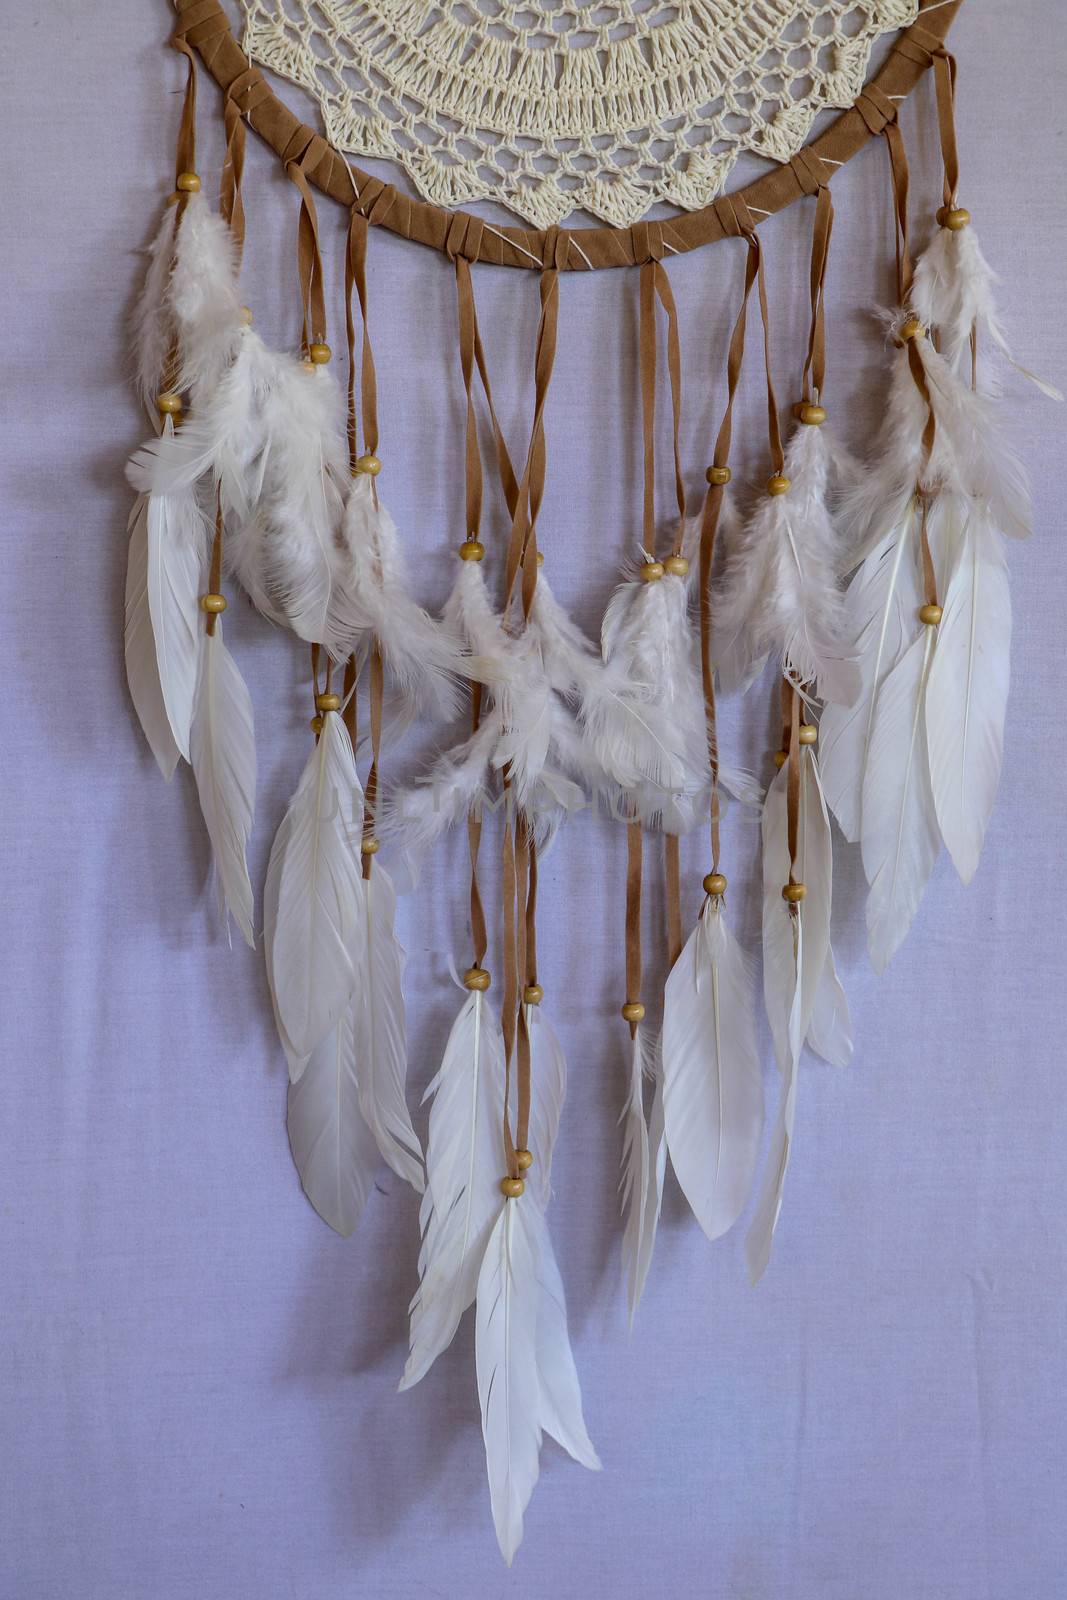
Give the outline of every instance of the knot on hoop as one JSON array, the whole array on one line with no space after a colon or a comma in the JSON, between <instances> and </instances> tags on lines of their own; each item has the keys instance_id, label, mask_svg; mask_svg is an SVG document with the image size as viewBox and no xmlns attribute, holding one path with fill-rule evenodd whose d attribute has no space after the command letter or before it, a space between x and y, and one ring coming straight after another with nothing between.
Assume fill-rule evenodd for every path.
<instances>
[{"instance_id":1,"label":"knot on hoop","mask_svg":"<svg viewBox=\"0 0 1067 1600\"><path fill-rule=\"evenodd\" d=\"M246 69L233 80L226 92L227 100L235 106L240 115L248 117L258 105L272 97L272 92L258 68L251 67Z\"/></svg>"},{"instance_id":2,"label":"knot on hoop","mask_svg":"<svg viewBox=\"0 0 1067 1600\"><path fill-rule=\"evenodd\" d=\"M788 164L796 178L802 194L806 196L816 196L822 188L828 187L828 175L824 161L809 147L804 147L793 156Z\"/></svg>"},{"instance_id":3,"label":"knot on hoop","mask_svg":"<svg viewBox=\"0 0 1067 1600\"><path fill-rule=\"evenodd\" d=\"M722 229L724 237L739 238L754 235L756 224L751 212L740 194L720 196L713 203L713 209Z\"/></svg>"},{"instance_id":4,"label":"knot on hoop","mask_svg":"<svg viewBox=\"0 0 1067 1600\"><path fill-rule=\"evenodd\" d=\"M193 0L192 4L183 5L171 37L172 46L176 41L185 41L195 29L197 38L191 41L198 48L213 38L231 32L228 18L217 0Z\"/></svg>"},{"instance_id":5,"label":"knot on hoop","mask_svg":"<svg viewBox=\"0 0 1067 1600\"><path fill-rule=\"evenodd\" d=\"M634 264L639 265L661 261L666 251L662 225L656 221L641 221L632 225L631 234Z\"/></svg>"},{"instance_id":6,"label":"knot on hoop","mask_svg":"<svg viewBox=\"0 0 1067 1600\"><path fill-rule=\"evenodd\" d=\"M546 271L551 270L562 271L566 267L569 244L569 238L558 226L553 225L545 230L542 242L542 269Z\"/></svg>"},{"instance_id":7,"label":"knot on hoop","mask_svg":"<svg viewBox=\"0 0 1067 1600\"><path fill-rule=\"evenodd\" d=\"M893 46L893 52L925 68L929 68L937 57L947 56L948 52L942 40L917 21Z\"/></svg>"},{"instance_id":8,"label":"knot on hoop","mask_svg":"<svg viewBox=\"0 0 1067 1600\"><path fill-rule=\"evenodd\" d=\"M453 263L459 258L471 263L476 262L479 257L485 225L480 218L464 213L457 213L451 217L445 241L444 249L447 256Z\"/></svg>"},{"instance_id":9,"label":"knot on hoop","mask_svg":"<svg viewBox=\"0 0 1067 1600\"><path fill-rule=\"evenodd\" d=\"M888 96L875 85L871 83L855 100L854 107L860 114L869 132L873 135L881 134L885 127L897 118L897 106Z\"/></svg>"}]
</instances>

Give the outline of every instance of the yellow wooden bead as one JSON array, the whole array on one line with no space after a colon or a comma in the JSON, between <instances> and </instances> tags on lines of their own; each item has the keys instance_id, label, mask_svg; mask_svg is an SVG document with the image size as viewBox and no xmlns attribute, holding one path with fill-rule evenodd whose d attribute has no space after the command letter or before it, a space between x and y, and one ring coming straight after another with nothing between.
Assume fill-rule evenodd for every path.
<instances>
[{"instance_id":1,"label":"yellow wooden bead","mask_svg":"<svg viewBox=\"0 0 1067 1600\"><path fill-rule=\"evenodd\" d=\"M684 577L688 575L690 562L684 557L679 555L670 555L663 564L665 572L678 577Z\"/></svg>"},{"instance_id":2,"label":"yellow wooden bead","mask_svg":"<svg viewBox=\"0 0 1067 1600\"><path fill-rule=\"evenodd\" d=\"M703 888L706 894L716 898L721 897L725 894L727 887L727 878L721 872L711 872L703 878Z\"/></svg>"},{"instance_id":3,"label":"yellow wooden bead","mask_svg":"<svg viewBox=\"0 0 1067 1600\"><path fill-rule=\"evenodd\" d=\"M732 475L731 469L727 466L720 466L712 465L706 471L706 479L709 485L716 486L724 486L730 482Z\"/></svg>"},{"instance_id":4,"label":"yellow wooden bead","mask_svg":"<svg viewBox=\"0 0 1067 1600\"><path fill-rule=\"evenodd\" d=\"M247 326L251 325L253 321L253 313L250 307L246 306L242 306L240 310L240 317L243 324Z\"/></svg>"},{"instance_id":5,"label":"yellow wooden bead","mask_svg":"<svg viewBox=\"0 0 1067 1600\"><path fill-rule=\"evenodd\" d=\"M375 478L381 472L382 464L377 455L368 452L357 459L354 469L357 474L364 474Z\"/></svg>"},{"instance_id":6,"label":"yellow wooden bead","mask_svg":"<svg viewBox=\"0 0 1067 1600\"><path fill-rule=\"evenodd\" d=\"M538 551L536 555L536 564L539 569L543 567L545 559L544 552Z\"/></svg>"},{"instance_id":7,"label":"yellow wooden bead","mask_svg":"<svg viewBox=\"0 0 1067 1600\"><path fill-rule=\"evenodd\" d=\"M779 750L774 753L773 759L776 768L780 770L785 764L788 759L788 752L783 750Z\"/></svg>"},{"instance_id":8,"label":"yellow wooden bead","mask_svg":"<svg viewBox=\"0 0 1067 1600\"><path fill-rule=\"evenodd\" d=\"M516 1152L516 1163L520 1171L528 1171L534 1163L534 1159L533 1154L528 1150L519 1148Z\"/></svg>"},{"instance_id":9,"label":"yellow wooden bead","mask_svg":"<svg viewBox=\"0 0 1067 1600\"><path fill-rule=\"evenodd\" d=\"M799 729L799 743L802 745L812 745L816 744L818 737L818 726L810 724L802 724Z\"/></svg>"},{"instance_id":10,"label":"yellow wooden bead","mask_svg":"<svg viewBox=\"0 0 1067 1600\"><path fill-rule=\"evenodd\" d=\"M523 993L523 1003L529 1005L539 1005L544 996L544 989L540 984L536 983L525 986Z\"/></svg>"},{"instance_id":11,"label":"yellow wooden bead","mask_svg":"<svg viewBox=\"0 0 1067 1600\"><path fill-rule=\"evenodd\" d=\"M902 342L907 342L926 333L923 323L916 317L912 316L905 320L899 330L899 337Z\"/></svg>"},{"instance_id":12,"label":"yellow wooden bead","mask_svg":"<svg viewBox=\"0 0 1067 1600\"><path fill-rule=\"evenodd\" d=\"M513 1178L509 1176L504 1178L500 1182L500 1191L508 1198L518 1198L524 1193L525 1185L523 1179L517 1177Z\"/></svg>"},{"instance_id":13,"label":"yellow wooden bead","mask_svg":"<svg viewBox=\"0 0 1067 1600\"><path fill-rule=\"evenodd\" d=\"M806 897L806 886L802 883L787 883L782 890L782 898L791 904L799 904Z\"/></svg>"},{"instance_id":14,"label":"yellow wooden bead","mask_svg":"<svg viewBox=\"0 0 1067 1600\"><path fill-rule=\"evenodd\" d=\"M664 566L661 562L655 560L643 563L640 569L640 577L647 583L656 582L664 576Z\"/></svg>"},{"instance_id":15,"label":"yellow wooden bead","mask_svg":"<svg viewBox=\"0 0 1067 1600\"><path fill-rule=\"evenodd\" d=\"M380 841L376 838L372 836L367 836L362 839L361 844L361 851L363 855L372 856L378 852L380 848Z\"/></svg>"},{"instance_id":16,"label":"yellow wooden bead","mask_svg":"<svg viewBox=\"0 0 1067 1600\"><path fill-rule=\"evenodd\" d=\"M800 423L809 426L821 426L827 419L827 411L822 405L806 402L802 402L795 407L795 414Z\"/></svg>"},{"instance_id":17,"label":"yellow wooden bead","mask_svg":"<svg viewBox=\"0 0 1067 1600\"><path fill-rule=\"evenodd\" d=\"M157 410L163 415L177 415L183 410L183 403L180 394L172 391L165 391L158 395L156 401Z\"/></svg>"},{"instance_id":18,"label":"yellow wooden bead","mask_svg":"<svg viewBox=\"0 0 1067 1600\"><path fill-rule=\"evenodd\" d=\"M339 710L341 705L341 697L335 692L324 692L316 695L315 704L318 711L323 712L335 712Z\"/></svg>"},{"instance_id":19,"label":"yellow wooden bead","mask_svg":"<svg viewBox=\"0 0 1067 1600\"><path fill-rule=\"evenodd\" d=\"M487 991L490 987L491 979L489 972L477 966L469 968L464 974L463 979L464 986L469 990L483 992Z\"/></svg>"},{"instance_id":20,"label":"yellow wooden bead","mask_svg":"<svg viewBox=\"0 0 1067 1600\"><path fill-rule=\"evenodd\" d=\"M767 493L773 497L784 495L789 489L791 485L791 480L782 474L774 474L767 481Z\"/></svg>"},{"instance_id":21,"label":"yellow wooden bead","mask_svg":"<svg viewBox=\"0 0 1067 1600\"><path fill-rule=\"evenodd\" d=\"M927 626L936 626L942 620L943 608L936 604L928 604L919 608L918 615L920 622Z\"/></svg>"},{"instance_id":22,"label":"yellow wooden bead","mask_svg":"<svg viewBox=\"0 0 1067 1600\"><path fill-rule=\"evenodd\" d=\"M310 721L310 727L312 732L317 736L321 733L323 726L323 716L316 714Z\"/></svg>"},{"instance_id":23,"label":"yellow wooden bead","mask_svg":"<svg viewBox=\"0 0 1067 1600\"><path fill-rule=\"evenodd\" d=\"M940 226L950 231L960 231L969 225L971 221L971 215L966 208L958 207L942 207L937 213L937 221Z\"/></svg>"},{"instance_id":24,"label":"yellow wooden bead","mask_svg":"<svg viewBox=\"0 0 1067 1600\"><path fill-rule=\"evenodd\" d=\"M638 1023L645 1017L645 1006L640 1002L628 1002L621 1007L621 1014L624 1020L631 1023Z\"/></svg>"},{"instance_id":25,"label":"yellow wooden bead","mask_svg":"<svg viewBox=\"0 0 1067 1600\"><path fill-rule=\"evenodd\" d=\"M223 595L215 593L207 593L200 597L200 606L207 614L220 614L227 609L227 601Z\"/></svg>"},{"instance_id":26,"label":"yellow wooden bead","mask_svg":"<svg viewBox=\"0 0 1067 1600\"><path fill-rule=\"evenodd\" d=\"M333 353L326 343L316 342L310 345L308 354L310 362L315 366L328 364Z\"/></svg>"},{"instance_id":27,"label":"yellow wooden bead","mask_svg":"<svg viewBox=\"0 0 1067 1600\"><path fill-rule=\"evenodd\" d=\"M459 553L462 560L467 561L481 562L484 558L485 550L484 546L480 540L472 538L465 541L460 547Z\"/></svg>"},{"instance_id":28,"label":"yellow wooden bead","mask_svg":"<svg viewBox=\"0 0 1067 1600\"><path fill-rule=\"evenodd\" d=\"M198 193L201 188L201 180L195 172L182 172L176 179L176 190L181 193Z\"/></svg>"}]
</instances>

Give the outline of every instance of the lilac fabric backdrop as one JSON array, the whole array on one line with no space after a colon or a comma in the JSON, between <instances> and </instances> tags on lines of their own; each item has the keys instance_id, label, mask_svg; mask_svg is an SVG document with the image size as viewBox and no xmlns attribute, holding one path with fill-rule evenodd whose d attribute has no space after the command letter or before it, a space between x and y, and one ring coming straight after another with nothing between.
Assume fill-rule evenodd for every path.
<instances>
[{"instance_id":1,"label":"lilac fabric backdrop","mask_svg":"<svg viewBox=\"0 0 1067 1600\"><path fill-rule=\"evenodd\" d=\"M1035 477L1040 538L1011 552L1017 622L1004 782L977 881L965 892L942 861L908 944L882 982L865 966L859 865L842 849L837 941L860 1041L849 1071L804 1065L794 1159L772 1266L756 1293L747 1288L739 1232L708 1248L670 1182L651 1283L631 1338L619 1286L616 1178L624 1057L621 999L622 837L583 819L544 863L543 980L572 1064L552 1210L590 1426L606 1470L585 1475L549 1445L514 1573L498 1560L484 1483L469 1327L417 1391L397 1397L417 1248L417 1201L386 1173L356 1238L335 1239L304 1202L286 1149L284 1076L260 959L218 933L201 825L187 771L165 788L137 731L122 676L123 460L143 426L123 377L125 316L171 162L181 64L160 48L169 20L164 0L41 0L3 17L0 86L4 125L2 533L8 608L3 637L3 1111L0 1117L0 1594L7 1600L407 1600L411 1596L698 1596L724 1600L1051 1600L1067 1587L1065 1365L1064 791L1063 413L1018 384L1008 403ZM1002 274L1009 325L1020 356L1064 384L1063 36L1047 0L966 6L952 40L961 57L962 193ZM592 628L639 523L634 279L606 273L564 284L560 362L549 408L550 476L541 536L558 590ZM440 602L462 530L460 402L448 265L411 245L374 237L370 271L389 503L408 537L420 596ZM860 445L883 394L877 339L861 309L889 293L890 223L884 152L872 146L841 175L831 285L830 405ZM255 882L308 741L303 652L235 605L227 629L254 693L261 750ZM441 849L401 916L410 962L413 1107L431 1073L455 999L446 961L466 958L461 840ZM721 395L721 358L741 261L722 246L671 265L684 322L687 480L695 500ZM247 296L271 337L294 337L294 193L256 143L249 145ZM537 288L527 274L477 273L484 327L510 438L524 428ZM807 215L799 206L767 229L780 391L792 400L802 332ZM756 828L732 816L726 845L741 932L754 945ZM764 770L773 730L765 692L723 716L730 753ZM932 204L938 180L927 92L906 114L920 197ZM220 159L217 94L203 86L201 171L213 189ZM758 471L763 434L753 369L739 426L740 455ZM340 215L325 210L335 345L340 346ZM697 839L684 847L688 916L704 857ZM426 729L391 764L411 771Z\"/></svg>"}]
</instances>

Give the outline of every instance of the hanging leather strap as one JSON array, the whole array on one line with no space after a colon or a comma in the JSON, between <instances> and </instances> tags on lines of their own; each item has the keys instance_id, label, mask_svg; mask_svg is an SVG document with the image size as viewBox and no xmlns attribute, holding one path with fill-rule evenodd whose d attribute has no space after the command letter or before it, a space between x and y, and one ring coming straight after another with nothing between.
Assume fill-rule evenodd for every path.
<instances>
[{"instance_id":1,"label":"hanging leather strap","mask_svg":"<svg viewBox=\"0 0 1067 1600\"><path fill-rule=\"evenodd\" d=\"M534 376L534 415L525 465L518 486L506 562L504 611L506 616L520 573L523 614L528 617L536 587L537 569L536 522L543 496L547 463L544 415L556 352L559 294L559 268L555 260L554 243L557 235L550 232L545 267L541 274L539 288L541 310L535 349Z\"/></svg>"},{"instance_id":2,"label":"hanging leather strap","mask_svg":"<svg viewBox=\"0 0 1067 1600\"><path fill-rule=\"evenodd\" d=\"M361 453L358 436L360 418L362 422L363 451L374 455L377 451L378 439L376 372L369 331L366 268L369 226L367 218L353 204L350 214L345 261L346 334L348 359L347 400L347 433L351 469ZM358 303L362 333L357 361L355 319L353 307L353 292ZM358 378L359 405L355 404Z\"/></svg>"},{"instance_id":3,"label":"hanging leather strap","mask_svg":"<svg viewBox=\"0 0 1067 1600\"><path fill-rule=\"evenodd\" d=\"M300 194L301 206L298 227L298 265L302 304L302 344L306 355L312 344L326 342L326 326L323 272L316 209L307 174L320 161L322 150L328 149L320 139L314 136L298 157L286 161L286 172Z\"/></svg>"},{"instance_id":4,"label":"hanging leather strap","mask_svg":"<svg viewBox=\"0 0 1067 1600\"><path fill-rule=\"evenodd\" d=\"M681 374L680 340L677 308L667 273L660 260L652 259L641 265L639 289L639 369L642 415L643 453L643 546L652 560L656 555L655 477L655 423L657 367L656 301L665 312L667 324L667 362L672 404L674 477L678 516L677 528L672 547L675 554L682 554L685 525L685 493L680 454Z\"/></svg>"},{"instance_id":5,"label":"hanging leather strap","mask_svg":"<svg viewBox=\"0 0 1067 1600\"><path fill-rule=\"evenodd\" d=\"M639 821L630 821L627 826L627 868L625 914L625 972L627 1005L641 1002L642 964L642 942L641 935L643 828ZM631 1038L636 1035L637 1021L630 1021Z\"/></svg>"},{"instance_id":6,"label":"hanging leather strap","mask_svg":"<svg viewBox=\"0 0 1067 1600\"><path fill-rule=\"evenodd\" d=\"M906 306L913 276L909 244L909 211L908 207L909 169L901 130L897 121L886 123L883 132L890 158L896 227L895 236L897 287L897 297L900 306Z\"/></svg>"},{"instance_id":7,"label":"hanging leather strap","mask_svg":"<svg viewBox=\"0 0 1067 1600\"><path fill-rule=\"evenodd\" d=\"M825 283L834 216L834 210L830 190L824 185L818 189L813 227L810 280L811 316L807 354L802 378L802 397L805 402L818 401L823 389L825 378Z\"/></svg>"}]
</instances>

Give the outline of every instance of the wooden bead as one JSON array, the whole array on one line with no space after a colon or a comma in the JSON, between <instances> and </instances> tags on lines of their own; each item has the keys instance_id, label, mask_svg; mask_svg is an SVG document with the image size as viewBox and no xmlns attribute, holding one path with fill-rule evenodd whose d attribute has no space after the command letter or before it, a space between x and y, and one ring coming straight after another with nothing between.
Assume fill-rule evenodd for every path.
<instances>
[{"instance_id":1,"label":"wooden bead","mask_svg":"<svg viewBox=\"0 0 1067 1600\"><path fill-rule=\"evenodd\" d=\"M323 716L316 714L310 721L310 727L312 732L317 736L321 733L323 726Z\"/></svg>"},{"instance_id":2,"label":"wooden bead","mask_svg":"<svg viewBox=\"0 0 1067 1600\"><path fill-rule=\"evenodd\" d=\"M324 692L316 695L315 704L318 711L323 712L335 712L339 710L341 705L341 697L335 692Z\"/></svg>"},{"instance_id":3,"label":"wooden bead","mask_svg":"<svg viewBox=\"0 0 1067 1600\"><path fill-rule=\"evenodd\" d=\"M326 343L317 342L310 345L308 354L310 362L315 366L328 364L333 353Z\"/></svg>"},{"instance_id":4,"label":"wooden bead","mask_svg":"<svg viewBox=\"0 0 1067 1600\"><path fill-rule=\"evenodd\" d=\"M461 545L459 550L460 558L464 561L482 562L486 550L480 540L471 537Z\"/></svg>"},{"instance_id":5,"label":"wooden bead","mask_svg":"<svg viewBox=\"0 0 1067 1600\"><path fill-rule=\"evenodd\" d=\"M936 220L941 227L951 231L961 231L971 223L971 215L966 208L958 207L943 207L938 210Z\"/></svg>"},{"instance_id":6,"label":"wooden bead","mask_svg":"<svg viewBox=\"0 0 1067 1600\"><path fill-rule=\"evenodd\" d=\"M250 326L253 321L253 314L251 308L243 305L240 309L240 316L242 323L246 326Z\"/></svg>"},{"instance_id":7,"label":"wooden bead","mask_svg":"<svg viewBox=\"0 0 1067 1600\"><path fill-rule=\"evenodd\" d=\"M207 593L200 597L200 608L208 614L220 614L227 609L227 601L223 595L215 593Z\"/></svg>"},{"instance_id":8,"label":"wooden bead","mask_svg":"<svg viewBox=\"0 0 1067 1600\"><path fill-rule=\"evenodd\" d=\"M773 758L776 769L780 769L784 766L788 759L788 752L783 750L779 750L774 752Z\"/></svg>"},{"instance_id":9,"label":"wooden bead","mask_svg":"<svg viewBox=\"0 0 1067 1600\"><path fill-rule=\"evenodd\" d=\"M904 321L899 330L899 339L905 343L917 337L924 335L925 329L922 323L918 318L911 316Z\"/></svg>"},{"instance_id":10,"label":"wooden bead","mask_svg":"<svg viewBox=\"0 0 1067 1600\"><path fill-rule=\"evenodd\" d=\"M500 1190L509 1199L520 1197L524 1193L525 1185L523 1179L517 1177L513 1178L509 1176L504 1178L500 1182Z\"/></svg>"},{"instance_id":11,"label":"wooden bead","mask_svg":"<svg viewBox=\"0 0 1067 1600\"><path fill-rule=\"evenodd\" d=\"M790 904L798 904L806 897L806 886L802 883L787 883L782 890L782 898Z\"/></svg>"},{"instance_id":12,"label":"wooden bead","mask_svg":"<svg viewBox=\"0 0 1067 1600\"><path fill-rule=\"evenodd\" d=\"M372 856L379 852L380 846L380 842L376 837L370 836L366 836L361 841L361 853L366 856Z\"/></svg>"},{"instance_id":13,"label":"wooden bead","mask_svg":"<svg viewBox=\"0 0 1067 1600\"><path fill-rule=\"evenodd\" d=\"M355 473L375 477L381 472L382 464L376 454L366 453L356 460L354 468Z\"/></svg>"},{"instance_id":14,"label":"wooden bead","mask_svg":"<svg viewBox=\"0 0 1067 1600\"><path fill-rule=\"evenodd\" d=\"M642 564L640 568L640 577L644 582L649 583L657 581L664 576L664 566L661 562L654 560Z\"/></svg>"},{"instance_id":15,"label":"wooden bead","mask_svg":"<svg viewBox=\"0 0 1067 1600\"><path fill-rule=\"evenodd\" d=\"M788 492L791 485L791 480L782 474L774 474L767 481L767 493L773 497L783 495Z\"/></svg>"},{"instance_id":16,"label":"wooden bead","mask_svg":"<svg viewBox=\"0 0 1067 1600\"><path fill-rule=\"evenodd\" d=\"M799 743L802 745L812 745L816 744L818 737L818 726L810 724L801 724L799 728Z\"/></svg>"},{"instance_id":17,"label":"wooden bead","mask_svg":"<svg viewBox=\"0 0 1067 1600\"><path fill-rule=\"evenodd\" d=\"M927 626L935 626L940 623L943 615L943 608L936 604L927 604L919 608L918 615L920 622Z\"/></svg>"},{"instance_id":18,"label":"wooden bead","mask_svg":"<svg viewBox=\"0 0 1067 1600\"><path fill-rule=\"evenodd\" d=\"M543 567L545 559L544 553L539 550L536 555L536 564L539 569Z\"/></svg>"},{"instance_id":19,"label":"wooden bead","mask_svg":"<svg viewBox=\"0 0 1067 1600\"><path fill-rule=\"evenodd\" d=\"M201 180L195 172L182 172L176 179L176 190L180 193L198 193L201 188Z\"/></svg>"},{"instance_id":20,"label":"wooden bead","mask_svg":"<svg viewBox=\"0 0 1067 1600\"><path fill-rule=\"evenodd\" d=\"M628 1002L621 1007L621 1014L624 1020L631 1023L638 1023L645 1017L645 1006L640 1002Z\"/></svg>"},{"instance_id":21,"label":"wooden bead","mask_svg":"<svg viewBox=\"0 0 1067 1600\"><path fill-rule=\"evenodd\" d=\"M523 1003L529 1005L538 1005L543 1000L544 994L544 989L540 984L535 983L525 986L523 993Z\"/></svg>"},{"instance_id":22,"label":"wooden bead","mask_svg":"<svg viewBox=\"0 0 1067 1600\"><path fill-rule=\"evenodd\" d=\"M716 898L721 897L725 894L727 887L727 878L721 872L711 872L703 878L703 888L706 894Z\"/></svg>"},{"instance_id":23,"label":"wooden bead","mask_svg":"<svg viewBox=\"0 0 1067 1600\"><path fill-rule=\"evenodd\" d=\"M163 415L177 415L183 410L183 403L180 394L172 391L165 391L158 395L156 401L157 410Z\"/></svg>"},{"instance_id":24,"label":"wooden bead","mask_svg":"<svg viewBox=\"0 0 1067 1600\"><path fill-rule=\"evenodd\" d=\"M712 465L706 471L706 481L713 486L724 486L730 482L732 475L731 469L727 466L718 466Z\"/></svg>"},{"instance_id":25,"label":"wooden bead","mask_svg":"<svg viewBox=\"0 0 1067 1600\"><path fill-rule=\"evenodd\" d=\"M534 1159L533 1154L528 1150L519 1148L516 1152L516 1163L519 1168L520 1172L528 1171L534 1163Z\"/></svg>"},{"instance_id":26,"label":"wooden bead","mask_svg":"<svg viewBox=\"0 0 1067 1600\"><path fill-rule=\"evenodd\" d=\"M489 972L478 966L470 967L464 974L463 983L467 990L484 992L490 988L491 978Z\"/></svg>"},{"instance_id":27,"label":"wooden bead","mask_svg":"<svg viewBox=\"0 0 1067 1600\"><path fill-rule=\"evenodd\" d=\"M670 555L663 564L665 572L673 576L684 577L688 575L690 563L685 557L678 555Z\"/></svg>"},{"instance_id":28,"label":"wooden bead","mask_svg":"<svg viewBox=\"0 0 1067 1600\"><path fill-rule=\"evenodd\" d=\"M827 411L822 405L806 402L801 402L794 409L794 414L799 422L808 426L821 426L827 419Z\"/></svg>"}]
</instances>

